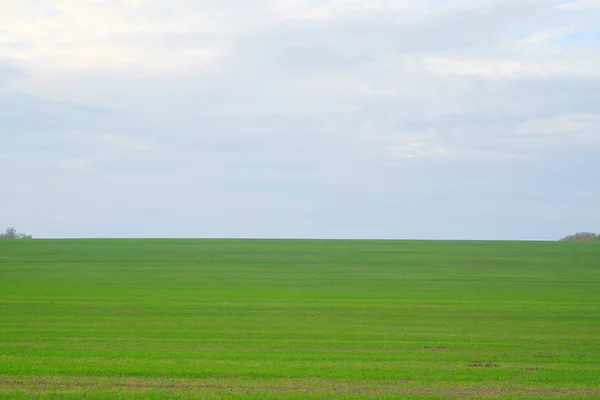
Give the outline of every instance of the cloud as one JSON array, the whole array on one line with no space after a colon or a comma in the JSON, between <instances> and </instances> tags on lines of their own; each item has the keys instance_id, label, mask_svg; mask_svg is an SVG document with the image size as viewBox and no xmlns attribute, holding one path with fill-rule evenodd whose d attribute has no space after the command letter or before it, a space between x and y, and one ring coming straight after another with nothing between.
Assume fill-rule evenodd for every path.
<instances>
[{"instance_id":1,"label":"cloud","mask_svg":"<svg viewBox=\"0 0 600 400\"><path fill-rule=\"evenodd\" d=\"M600 59L583 57L580 63L565 62L564 58L550 57L543 59L532 60L522 59L504 60L444 57L425 59L425 67L437 74L450 74L468 76L481 76L487 78L503 78L536 77L580 75L595 77L600 77Z\"/></svg>"},{"instance_id":2,"label":"cloud","mask_svg":"<svg viewBox=\"0 0 600 400\"><path fill-rule=\"evenodd\" d=\"M576 10L593 9L600 8L600 1L596 0L580 0L576 1L571 1L557 6L562 9L572 10Z\"/></svg>"},{"instance_id":3,"label":"cloud","mask_svg":"<svg viewBox=\"0 0 600 400\"><path fill-rule=\"evenodd\" d=\"M0 62L0 84L6 84L6 82L12 79L14 79L22 76L22 71L20 71Z\"/></svg>"},{"instance_id":4,"label":"cloud","mask_svg":"<svg viewBox=\"0 0 600 400\"><path fill-rule=\"evenodd\" d=\"M249 236L553 238L590 221L600 223L593 198L599 196L589 165L597 165L600 64L598 41L575 39L575 35L590 37L600 20L589 11L595 1L562 2L535 0L364 1L356 0L159 1L0 0L0 58L6 67L0 69L0 163L10 162L16 172L0 171L10 195L2 200L0 217L47 236ZM148 213L157 217L154 223L147 222ZM49 217L47 208L60 210ZM567 186L571 197L562 195Z\"/></svg>"},{"instance_id":5,"label":"cloud","mask_svg":"<svg viewBox=\"0 0 600 400\"><path fill-rule=\"evenodd\" d=\"M91 142L91 146L95 148L105 146L107 147L118 148L142 152L150 151L155 146L153 140L144 138L136 138L129 135L110 133L90 133L73 132L62 135L61 139L70 141L77 140Z\"/></svg>"},{"instance_id":6,"label":"cloud","mask_svg":"<svg viewBox=\"0 0 600 400\"><path fill-rule=\"evenodd\" d=\"M544 144L552 146L562 145L563 146L586 146L589 148L597 147L600 151L600 119L597 115L583 114L574 114L572 115L563 115L547 118L535 119L524 122L516 127L515 132L518 136L532 138L544 138Z\"/></svg>"},{"instance_id":7,"label":"cloud","mask_svg":"<svg viewBox=\"0 0 600 400\"><path fill-rule=\"evenodd\" d=\"M35 68L50 68L74 70L123 70L144 73L185 70L192 67L197 69L212 62L218 55L208 37L203 46L196 40L187 45L182 41L176 46L169 46L165 38L183 33L201 34L204 26L210 25L210 15L205 18L201 15L171 19L165 14L166 18L158 18L156 13L162 10L147 6L145 1L85 1L59 0L48 2L26 0L17 4L7 4L0 19L4 33L0 38L0 58L7 58Z\"/></svg>"}]
</instances>

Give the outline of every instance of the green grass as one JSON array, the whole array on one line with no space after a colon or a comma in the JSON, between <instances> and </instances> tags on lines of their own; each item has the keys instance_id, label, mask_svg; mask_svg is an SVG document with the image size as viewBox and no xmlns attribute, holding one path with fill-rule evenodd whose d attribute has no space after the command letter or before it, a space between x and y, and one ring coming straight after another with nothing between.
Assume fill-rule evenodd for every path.
<instances>
[{"instance_id":1,"label":"green grass","mask_svg":"<svg viewBox=\"0 0 600 400\"><path fill-rule=\"evenodd\" d=\"M62 240L0 241L0 399L115 399L232 399L421 398L426 399L471 398L600 398L600 243L548 242L461 242L262 240L155 240Z\"/></svg>"}]
</instances>

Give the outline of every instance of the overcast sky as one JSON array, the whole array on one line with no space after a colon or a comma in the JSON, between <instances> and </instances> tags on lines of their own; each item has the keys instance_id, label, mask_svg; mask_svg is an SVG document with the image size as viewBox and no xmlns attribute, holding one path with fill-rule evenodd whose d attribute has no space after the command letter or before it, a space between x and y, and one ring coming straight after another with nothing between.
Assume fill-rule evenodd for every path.
<instances>
[{"instance_id":1,"label":"overcast sky","mask_svg":"<svg viewBox=\"0 0 600 400\"><path fill-rule=\"evenodd\" d=\"M561 1L549 0L0 0L0 223L40 237L268 237L496 239L554 239L580 230L600 232L600 0Z\"/></svg>"}]
</instances>

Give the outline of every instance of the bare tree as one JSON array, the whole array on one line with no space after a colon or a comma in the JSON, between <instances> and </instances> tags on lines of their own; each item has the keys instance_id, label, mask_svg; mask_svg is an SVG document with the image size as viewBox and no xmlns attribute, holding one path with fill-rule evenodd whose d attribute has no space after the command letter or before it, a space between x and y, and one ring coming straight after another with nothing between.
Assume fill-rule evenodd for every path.
<instances>
[{"instance_id":1,"label":"bare tree","mask_svg":"<svg viewBox=\"0 0 600 400\"><path fill-rule=\"evenodd\" d=\"M16 229L12 227L10 227L6 229L4 233L0 234L0 239L31 239L32 237L33 236L22 233L18 233Z\"/></svg>"}]
</instances>

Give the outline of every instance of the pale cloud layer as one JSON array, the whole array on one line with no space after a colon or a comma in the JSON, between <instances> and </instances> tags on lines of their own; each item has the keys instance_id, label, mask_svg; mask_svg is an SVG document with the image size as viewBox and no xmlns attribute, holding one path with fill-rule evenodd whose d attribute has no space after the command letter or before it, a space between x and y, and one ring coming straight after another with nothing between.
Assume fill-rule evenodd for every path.
<instances>
[{"instance_id":1,"label":"pale cloud layer","mask_svg":"<svg viewBox=\"0 0 600 400\"><path fill-rule=\"evenodd\" d=\"M600 231L600 157L600 3L595 0L258 0L250 1L182 0L171 2L155 0L0 0L0 181L0 222L45 237L109 236L130 237L164 236L551 239L579 230Z\"/></svg>"}]
</instances>

